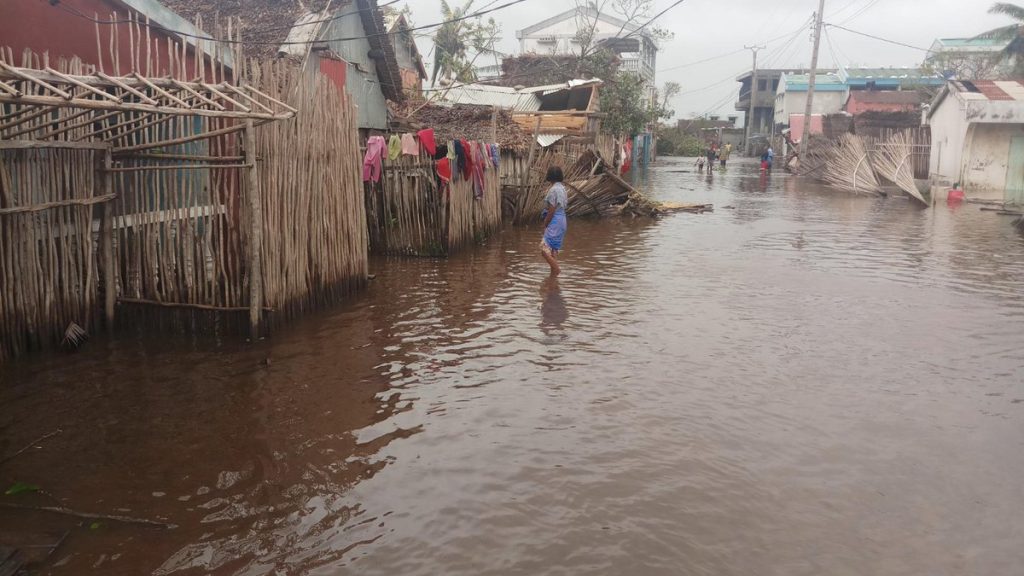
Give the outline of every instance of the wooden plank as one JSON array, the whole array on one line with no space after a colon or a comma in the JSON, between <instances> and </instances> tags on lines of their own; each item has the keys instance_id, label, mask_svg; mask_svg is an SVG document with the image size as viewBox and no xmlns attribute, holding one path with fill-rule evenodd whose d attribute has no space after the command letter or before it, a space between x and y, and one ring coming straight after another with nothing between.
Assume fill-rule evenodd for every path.
<instances>
[{"instance_id":1,"label":"wooden plank","mask_svg":"<svg viewBox=\"0 0 1024 576\"><path fill-rule=\"evenodd\" d=\"M81 142L57 140L53 141L31 140L0 140L0 149L63 149L102 150L110 150L111 146L103 142Z\"/></svg>"},{"instance_id":2,"label":"wooden plank","mask_svg":"<svg viewBox=\"0 0 1024 576\"><path fill-rule=\"evenodd\" d=\"M4 214L27 213L41 211L49 209L70 206L84 206L107 202L115 198L116 194L105 195L89 198L81 198L64 200L24 206L20 206L4 208L0 208L0 215Z\"/></svg>"},{"instance_id":3,"label":"wooden plank","mask_svg":"<svg viewBox=\"0 0 1024 576\"><path fill-rule=\"evenodd\" d=\"M157 165L151 165L128 167L110 168L109 172L117 173L130 172L151 171L172 170L213 169L240 168L247 168L253 165L249 163L241 163L237 164L179 164Z\"/></svg>"},{"instance_id":4,"label":"wooden plank","mask_svg":"<svg viewBox=\"0 0 1024 576\"><path fill-rule=\"evenodd\" d=\"M251 119L257 118L270 120L285 119L290 118L294 113L276 115L254 112L246 112L226 110L213 110L187 107L177 108L163 105L157 106L127 102L121 103L78 98L64 99L59 97L35 95L25 95L19 98L8 95L0 95L0 103L23 105L35 105L59 107L105 110L120 110L159 114L182 116L198 116L222 118Z\"/></svg>"},{"instance_id":5,"label":"wooden plank","mask_svg":"<svg viewBox=\"0 0 1024 576\"><path fill-rule=\"evenodd\" d=\"M252 120L246 120L245 125L245 155L249 158L250 168L248 172L247 200L249 205L250 243L248 258L249 285L250 338L255 342L260 336L263 297L262 284L263 280L262 267L262 243L263 225L262 204L260 194L260 179L255 160L256 154L256 137L255 130Z\"/></svg>"},{"instance_id":6,"label":"wooden plank","mask_svg":"<svg viewBox=\"0 0 1024 576\"><path fill-rule=\"evenodd\" d=\"M104 277L104 308L107 331L113 330L115 315L115 308L114 304L117 290L114 268L113 236L114 232L113 223L113 208L111 203L106 203L103 207L100 234L101 252L100 254ZM109 150L104 154L102 170L100 174L104 195L113 195L113 179L110 173L112 161Z\"/></svg>"}]
</instances>

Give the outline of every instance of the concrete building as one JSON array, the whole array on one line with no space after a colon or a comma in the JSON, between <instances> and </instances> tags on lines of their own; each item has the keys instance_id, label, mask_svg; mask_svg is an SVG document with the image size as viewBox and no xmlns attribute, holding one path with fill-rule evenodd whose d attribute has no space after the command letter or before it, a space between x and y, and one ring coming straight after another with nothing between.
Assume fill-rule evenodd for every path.
<instances>
[{"instance_id":1,"label":"concrete building","mask_svg":"<svg viewBox=\"0 0 1024 576\"><path fill-rule=\"evenodd\" d=\"M973 37L975 38L952 38L938 39L933 42L924 66L949 79L968 80L996 77L1013 70L1014 61L1004 58L1004 51L1011 40L1002 39Z\"/></svg>"},{"instance_id":2,"label":"concrete building","mask_svg":"<svg viewBox=\"0 0 1024 576\"><path fill-rule=\"evenodd\" d=\"M1024 203L1024 81L950 81L933 102L926 117L932 133L931 164L931 178L934 184L949 186L959 182L967 195L978 198L998 200L1018 204Z\"/></svg>"},{"instance_id":3,"label":"concrete building","mask_svg":"<svg viewBox=\"0 0 1024 576\"><path fill-rule=\"evenodd\" d=\"M861 90L857 91L850 91L843 110L851 115L856 116L871 112L891 113L900 112L919 112L923 96L919 91L872 91Z\"/></svg>"},{"instance_id":4,"label":"concrete building","mask_svg":"<svg viewBox=\"0 0 1024 576\"><path fill-rule=\"evenodd\" d=\"M629 24L610 13L603 11L599 12L591 5L571 9L516 32L516 37L519 41L521 53L552 54L581 54L581 31L593 30L593 43L601 44L619 54L621 58L621 69L639 74L653 91L655 84L655 71L657 56L657 46L653 39L636 24Z\"/></svg>"},{"instance_id":5,"label":"concrete building","mask_svg":"<svg viewBox=\"0 0 1024 576\"><path fill-rule=\"evenodd\" d=\"M838 77L846 84L851 91L865 90L880 91L915 90L922 88L933 87L939 90L947 81L938 73L925 69L913 67L885 67L883 68L840 68L837 72Z\"/></svg>"},{"instance_id":6,"label":"concrete building","mask_svg":"<svg viewBox=\"0 0 1024 576\"><path fill-rule=\"evenodd\" d=\"M775 112L776 93L783 74L801 73L800 69L758 69L756 90L753 83L753 70L737 77L737 82L741 83L739 97L735 104L735 109L745 114L745 128L749 127L750 135L770 133Z\"/></svg>"},{"instance_id":7,"label":"concrete building","mask_svg":"<svg viewBox=\"0 0 1024 576\"><path fill-rule=\"evenodd\" d=\"M783 74L775 95L774 122L781 126L791 126L791 117L805 115L809 85L809 74ZM845 82L835 73L817 74L815 81L815 92L812 108L812 115L826 115L841 112L847 100L849 90ZM794 129L793 138L798 140L803 136Z\"/></svg>"}]
</instances>

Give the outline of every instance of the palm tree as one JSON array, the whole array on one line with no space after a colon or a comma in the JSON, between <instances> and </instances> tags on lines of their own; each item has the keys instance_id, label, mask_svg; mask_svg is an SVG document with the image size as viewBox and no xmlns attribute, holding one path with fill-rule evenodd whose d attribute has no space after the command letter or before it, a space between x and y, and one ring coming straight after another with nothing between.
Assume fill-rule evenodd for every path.
<instances>
[{"instance_id":1,"label":"palm tree","mask_svg":"<svg viewBox=\"0 0 1024 576\"><path fill-rule=\"evenodd\" d=\"M997 2L990 7L989 13L1007 16L1014 20L1013 24L994 29L981 34L977 38L984 38L1009 41L1004 49L1002 55L1005 60L1015 60L1015 72L1019 75L1024 67L1024 28L1024 6L1003 2Z\"/></svg>"}]
</instances>

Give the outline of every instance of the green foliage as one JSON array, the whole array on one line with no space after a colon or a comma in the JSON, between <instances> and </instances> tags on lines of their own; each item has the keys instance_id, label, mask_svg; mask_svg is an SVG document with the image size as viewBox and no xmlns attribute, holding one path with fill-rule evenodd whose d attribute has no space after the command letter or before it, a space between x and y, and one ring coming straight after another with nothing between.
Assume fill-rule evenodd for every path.
<instances>
[{"instance_id":1,"label":"green foliage","mask_svg":"<svg viewBox=\"0 0 1024 576\"><path fill-rule=\"evenodd\" d=\"M14 495L22 493L36 492L40 490L39 486L34 485L18 481L16 482L5 491L5 495Z\"/></svg>"},{"instance_id":2,"label":"green foliage","mask_svg":"<svg viewBox=\"0 0 1024 576\"><path fill-rule=\"evenodd\" d=\"M467 0L464 6L451 8L447 0L441 0L442 18L447 22L438 28L434 38L434 58L431 85L435 85L438 78L450 81L471 82L477 80L473 67L476 57L485 52L493 52L494 43L500 38L501 26L491 17L485 21L479 17L451 22L472 13L473 0Z\"/></svg>"},{"instance_id":3,"label":"green foliage","mask_svg":"<svg viewBox=\"0 0 1024 576\"><path fill-rule=\"evenodd\" d=\"M601 111L608 114L602 121L602 129L605 133L620 135L633 135L642 132L651 119L651 107L646 97L642 80L634 74L620 72L611 80L606 81L600 92L600 99Z\"/></svg>"},{"instance_id":4,"label":"green foliage","mask_svg":"<svg viewBox=\"0 0 1024 576\"><path fill-rule=\"evenodd\" d=\"M661 156L696 156L700 154L704 147L699 137L684 130L677 127L672 127L660 126L657 141L657 153Z\"/></svg>"},{"instance_id":5,"label":"green foliage","mask_svg":"<svg viewBox=\"0 0 1024 576\"><path fill-rule=\"evenodd\" d=\"M1024 7L1016 4L1001 2L997 2L990 7L988 13L1006 16L1013 20L1012 24L988 31L978 36L978 38L991 38L1010 41L1002 53L1002 58L1013 61L1014 66L1010 76L1015 78L1024 74Z\"/></svg>"},{"instance_id":6,"label":"green foliage","mask_svg":"<svg viewBox=\"0 0 1024 576\"><path fill-rule=\"evenodd\" d=\"M663 98L652 101L649 96L646 85L637 75L626 72L618 72L611 81L606 82L600 93L601 111L608 113L602 123L602 132L617 135L634 135L644 131L649 125L671 118L675 112L668 107L668 100L679 92L680 86L675 83L668 83L662 90Z\"/></svg>"}]
</instances>

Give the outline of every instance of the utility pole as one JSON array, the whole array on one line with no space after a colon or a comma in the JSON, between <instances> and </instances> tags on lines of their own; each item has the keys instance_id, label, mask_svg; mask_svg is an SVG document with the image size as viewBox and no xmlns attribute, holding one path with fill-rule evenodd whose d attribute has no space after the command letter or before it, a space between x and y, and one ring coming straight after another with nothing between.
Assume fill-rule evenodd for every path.
<instances>
[{"instance_id":1,"label":"utility pole","mask_svg":"<svg viewBox=\"0 0 1024 576\"><path fill-rule=\"evenodd\" d=\"M805 109L803 133L801 137L800 155L803 161L809 160L809 153L811 146L811 119L815 89L818 59L823 21L823 12L825 0L820 0L818 10L815 16L815 21L813 50L808 85L807 100Z\"/></svg>"},{"instance_id":2,"label":"utility pole","mask_svg":"<svg viewBox=\"0 0 1024 576\"><path fill-rule=\"evenodd\" d=\"M754 112L756 104L757 88L757 58L759 50L766 48L764 45L760 46L755 45L753 46L744 46L744 48L752 51L753 59L750 104L748 111L746 122L745 140L744 143L749 152L749 142L751 134L751 129L754 119Z\"/></svg>"}]
</instances>

